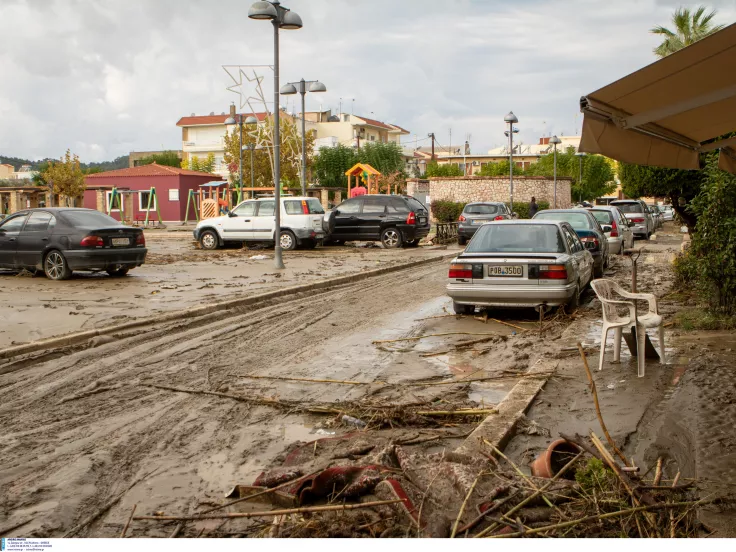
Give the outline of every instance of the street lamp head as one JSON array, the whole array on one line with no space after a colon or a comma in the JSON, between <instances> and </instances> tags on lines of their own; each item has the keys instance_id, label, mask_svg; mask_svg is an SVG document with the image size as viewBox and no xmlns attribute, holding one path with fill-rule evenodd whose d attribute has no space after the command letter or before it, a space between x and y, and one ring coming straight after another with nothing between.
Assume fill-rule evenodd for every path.
<instances>
[{"instance_id":1,"label":"street lamp head","mask_svg":"<svg viewBox=\"0 0 736 552\"><path fill-rule=\"evenodd\" d=\"M514 124L518 122L518 119L512 111L511 110L504 118L505 123L510 123Z\"/></svg>"},{"instance_id":2,"label":"street lamp head","mask_svg":"<svg viewBox=\"0 0 736 552\"><path fill-rule=\"evenodd\" d=\"M258 123L258 122L257 118L251 115L252 116L249 116L245 119L244 124L249 125L253 125Z\"/></svg>"},{"instance_id":3,"label":"street lamp head","mask_svg":"<svg viewBox=\"0 0 736 552\"><path fill-rule=\"evenodd\" d=\"M280 88L280 94L283 95L292 95L297 93L297 89L296 88L293 84L289 83L287 83Z\"/></svg>"},{"instance_id":4,"label":"street lamp head","mask_svg":"<svg viewBox=\"0 0 736 552\"><path fill-rule=\"evenodd\" d=\"M235 118L231 116L224 121L225 126L226 125L232 125L236 124Z\"/></svg>"},{"instance_id":5,"label":"street lamp head","mask_svg":"<svg viewBox=\"0 0 736 552\"><path fill-rule=\"evenodd\" d=\"M278 16L278 11L274 5L267 1L258 1L253 3L248 12L248 17L252 19L261 20L275 20Z\"/></svg>"},{"instance_id":6,"label":"street lamp head","mask_svg":"<svg viewBox=\"0 0 736 552\"><path fill-rule=\"evenodd\" d=\"M318 81L314 81L316 82L311 83L309 87L309 92L325 92L327 91L326 86L322 83Z\"/></svg>"},{"instance_id":7,"label":"street lamp head","mask_svg":"<svg viewBox=\"0 0 736 552\"><path fill-rule=\"evenodd\" d=\"M549 143L552 144L556 145L561 144L561 140L555 135L554 135L550 138Z\"/></svg>"},{"instance_id":8,"label":"street lamp head","mask_svg":"<svg viewBox=\"0 0 736 552\"><path fill-rule=\"evenodd\" d=\"M280 23L280 28L287 30L297 30L303 27L302 21L299 15L292 11L288 11L284 13L281 24Z\"/></svg>"}]
</instances>

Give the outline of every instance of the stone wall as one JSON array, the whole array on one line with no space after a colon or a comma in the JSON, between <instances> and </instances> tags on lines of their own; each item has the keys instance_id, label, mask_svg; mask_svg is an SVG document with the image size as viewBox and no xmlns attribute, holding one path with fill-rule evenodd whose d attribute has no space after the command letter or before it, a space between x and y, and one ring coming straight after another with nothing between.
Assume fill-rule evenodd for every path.
<instances>
[{"instance_id":1,"label":"stone wall","mask_svg":"<svg viewBox=\"0 0 736 552\"><path fill-rule=\"evenodd\" d=\"M426 194L429 203L436 201L470 202L487 201L498 201L508 203L510 198L510 185L509 178L497 177L470 176L460 177L435 177L427 179L407 179L407 195ZM554 180L546 177L520 177L514 177L514 202L529 202L533 195L537 201L546 201L553 207L554 189ZM568 208L572 207L571 194L571 179L566 177L557 177L557 208Z\"/></svg>"}]
</instances>

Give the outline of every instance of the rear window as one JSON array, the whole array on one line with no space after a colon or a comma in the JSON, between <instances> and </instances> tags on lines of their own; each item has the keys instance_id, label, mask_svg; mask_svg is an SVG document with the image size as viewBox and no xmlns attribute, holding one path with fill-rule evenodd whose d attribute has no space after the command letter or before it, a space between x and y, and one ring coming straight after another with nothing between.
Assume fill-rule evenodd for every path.
<instances>
[{"instance_id":1,"label":"rear window","mask_svg":"<svg viewBox=\"0 0 736 552\"><path fill-rule=\"evenodd\" d=\"M68 223L75 227L90 228L104 228L114 226L119 226L122 224L113 218L97 211L65 211L60 214Z\"/></svg>"},{"instance_id":2,"label":"rear window","mask_svg":"<svg viewBox=\"0 0 736 552\"><path fill-rule=\"evenodd\" d=\"M465 252L478 253L562 253L566 251L564 242L557 227L552 225L516 224L490 224L481 227L477 232L467 247Z\"/></svg>"},{"instance_id":3,"label":"rear window","mask_svg":"<svg viewBox=\"0 0 736 552\"><path fill-rule=\"evenodd\" d=\"M589 218L584 213L572 212L550 212L542 211L534 216L534 219L562 221L568 222L574 229L587 230L591 229L591 224Z\"/></svg>"},{"instance_id":4,"label":"rear window","mask_svg":"<svg viewBox=\"0 0 736 552\"><path fill-rule=\"evenodd\" d=\"M480 204L474 205L467 205L464 209L464 213L474 215L497 215L500 211L498 205Z\"/></svg>"},{"instance_id":5,"label":"rear window","mask_svg":"<svg viewBox=\"0 0 736 552\"><path fill-rule=\"evenodd\" d=\"M612 205L616 206L622 213L643 213L643 209L640 204L636 203L617 203Z\"/></svg>"},{"instance_id":6,"label":"rear window","mask_svg":"<svg viewBox=\"0 0 736 552\"><path fill-rule=\"evenodd\" d=\"M610 224L613 220L613 214L609 211L600 211L593 210L591 212L598 222L602 224Z\"/></svg>"},{"instance_id":7,"label":"rear window","mask_svg":"<svg viewBox=\"0 0 736 552\"><path fill-rule=\"evenodd\" d=\"M424 205L420 202L412 197L408 197L410 198L407 198L408 203L411 209L415 211L426 211L426 209Z\"/></svg>"},{"instance_id":8,"label":"rear window","mask_svg":"<svg viewBox=\"0 0 736 552\"><path fill-rule=\"evenodd\" d=\"M324 210L320 202L315 198L309 198L305 200L285 200L284 203L285 213L292 215L304 214L303 205L306 205L308 214L324 214Z\"/></svg>"}]
</instances>

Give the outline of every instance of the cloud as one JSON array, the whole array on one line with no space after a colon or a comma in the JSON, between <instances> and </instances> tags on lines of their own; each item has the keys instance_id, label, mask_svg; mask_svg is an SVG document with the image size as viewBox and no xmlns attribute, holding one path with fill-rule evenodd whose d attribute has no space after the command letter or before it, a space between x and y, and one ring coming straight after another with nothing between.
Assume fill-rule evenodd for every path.
<instances>
[{"instance_id":1,"label":"cloud","mask_svg":"<svg viewBox=\"0 0 736 552\"><path fill-rule=\"evenodd\" d=\"M503 116L511 109L519 116L522 141L535 143L544 132L573 134L580 125L578 98L654 60L652 49L658 40L647 31L655 25L666 24L679 3L656 0L587 0L510 2L501 0L383 0L340 2L333 0L293 0L284 3L302 16L304 29L281 32L281 80L319 79L328 87L328 93L307 95L307 109L322 107L349 111L399 124L421 138L434 131L442 144L448 143L450 127L456 144L470 134L473 152L503 143ZM230 83L222 64L272 64L273 27L247 18L248 1L230 0L197 3L168 0L5 0L0 5L0 21L7 22L0 36L0 121L0 154L31 157L59 156L70 146L87 162L108 159L137 150L181 147L181 132L174 124L183 115L225 111L236 97L225 89ZM729 23L736 17L733 0L709 3L719 9L718 22ZM272 98L272 73L265 72L265 92ZM299 111L294 96L280 99L292 111Z\"/></svg>"}]
</instances>

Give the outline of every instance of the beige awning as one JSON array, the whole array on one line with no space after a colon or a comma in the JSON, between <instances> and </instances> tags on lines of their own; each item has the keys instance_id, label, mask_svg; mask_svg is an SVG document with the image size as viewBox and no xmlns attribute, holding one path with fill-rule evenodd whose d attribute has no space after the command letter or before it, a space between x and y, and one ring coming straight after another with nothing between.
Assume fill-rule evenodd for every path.
<instances>
[{"instance_id":1,"label":"beige awning","mask_svg":"<svg viewBox=\"0 0 736 552\"><path fill-rule=\"evenodd\" d=\"M736 150L725 146L736 146L736 138L717 140L722 136L736 130L736 23L686 48L666 57L580 99L584 119L580 151L601 154L625 162L683 169L699 169L698 153L722 148L720 166L736 174Z\"/></svg>"}]
</instances>

